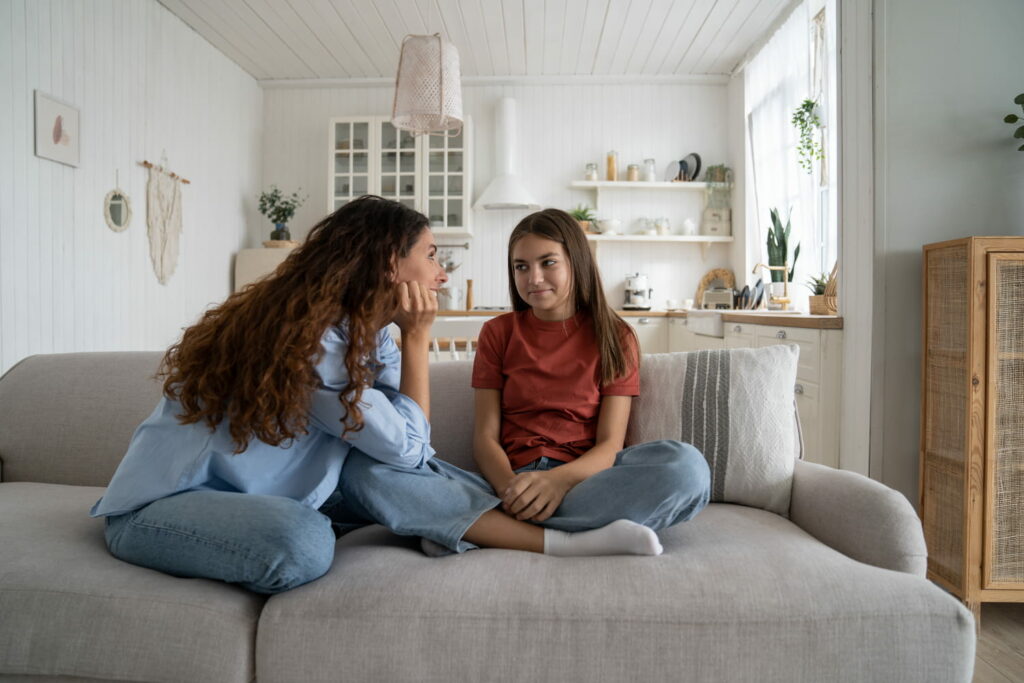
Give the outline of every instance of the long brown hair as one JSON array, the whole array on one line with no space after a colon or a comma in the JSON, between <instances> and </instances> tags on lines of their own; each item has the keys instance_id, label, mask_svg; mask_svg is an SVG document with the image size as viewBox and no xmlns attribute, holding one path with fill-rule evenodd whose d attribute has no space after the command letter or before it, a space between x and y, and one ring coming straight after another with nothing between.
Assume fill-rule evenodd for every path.
<instances>
[{"instance_id":1,"label":"long brown hair","mask_svg":"<svg viewBox=\"0 0 1024 683\"><path fill-rule=\"evenodd\" d=\"M366 195L343 206L313 227L303 245L294 250L272 275L249 286L208 311L165 354L157 376L164 380L163 395L180 403L184 411L177 417L184 424L203 422L212 430L227 418L236 454L244 451L252 437L276 447L306 433L311 392L319 385L315 366L322 354L321 337L329 326L345 323L348 345L344 361L350 383L338 397L344 409L345 432L361 430L363 423L359 400L378 370L373 362L378 328L398 304L392 280L397 258L407 254L429 221L421 214L396 202Z\"/></svg>"},{"instance_id":2,"label":"long brown hair","mask_svg":"<svg viewBox=\"0 0 1024 683\"><path fill-rule=\"evenodd\" d=\"M527 215L514 229L509 239L507 262L510 297L514 311L522 311L530 308L529 304L519 295L515 284L512 258L514 246L523 237L530 234L560 243L564 247L572 272L572 294L576 310L589 313L593 321L600 356L601 384L607 384L627 374L633 368L633 359L626 354L624 344L626 338L636 342L635 332L607 303L598 269L578 222L564 211L550 208Z\"/></svg>"}]
</instances>

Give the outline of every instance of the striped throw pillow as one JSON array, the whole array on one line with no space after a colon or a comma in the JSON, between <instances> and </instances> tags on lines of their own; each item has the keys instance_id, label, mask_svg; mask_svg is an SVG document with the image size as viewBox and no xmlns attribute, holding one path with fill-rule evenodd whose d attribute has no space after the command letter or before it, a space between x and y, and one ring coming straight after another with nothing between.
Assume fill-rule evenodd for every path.
<instances>
[{"instance_id":1,"label":"striped throw pillow","mask_svg":"<svg viewBox=\"0 0 1024 683\"><path fill-rule=\"evenodd\" d=\"M692 444L703 453L711 469L712 502L736 503L764 509L788 517L794 461L801 456L802 443L795 405L795 386L799 347L793 344L746 349L732 349L645 355L641 363L640 397L634 401L627 438L627 445L659 439L676 439Z\"/></svg>"}]
</instances>

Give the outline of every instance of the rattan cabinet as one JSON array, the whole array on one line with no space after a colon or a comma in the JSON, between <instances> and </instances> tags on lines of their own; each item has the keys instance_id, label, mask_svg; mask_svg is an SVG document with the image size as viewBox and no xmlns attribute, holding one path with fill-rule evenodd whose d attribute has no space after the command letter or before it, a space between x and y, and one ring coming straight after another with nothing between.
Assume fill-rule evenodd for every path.
<instances>
[{"instance_id":1,"label":"rattan cabinet","mask_svg":"<svg viewBox=\"0 0 1024 683\"><path fill-rule=\"evenodd\" d=\"M929 554L928 577L961 598L978 618L982 602L1024 602L1024 237L972 237L924 246L924 286L920 508Z\"/></svg>"}]
</instances>

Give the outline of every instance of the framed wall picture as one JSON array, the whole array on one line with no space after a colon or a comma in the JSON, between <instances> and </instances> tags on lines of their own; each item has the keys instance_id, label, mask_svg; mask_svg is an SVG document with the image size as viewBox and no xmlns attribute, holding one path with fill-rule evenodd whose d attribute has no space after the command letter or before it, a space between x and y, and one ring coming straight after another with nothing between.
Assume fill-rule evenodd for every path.
<instances>
[{"instance_id":1,"label":"framed wall picture","mask_svg":"<svg viewBox=\"0 0 1024 683\"><path fill-rule=\"evenodd\" d=\"M80 142L79 110L73 106L36 90L35 95L35 154L40 157L49 159L75 167L79 166Z\"/></svg>"}]
</instances>

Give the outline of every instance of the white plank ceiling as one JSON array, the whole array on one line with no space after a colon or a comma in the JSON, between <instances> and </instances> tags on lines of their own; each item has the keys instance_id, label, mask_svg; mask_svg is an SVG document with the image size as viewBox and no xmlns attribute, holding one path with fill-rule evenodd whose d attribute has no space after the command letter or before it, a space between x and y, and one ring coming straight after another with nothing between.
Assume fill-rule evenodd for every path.
<instances>
[{"instance_id":1,"label":"white plank ceiling","mask_svg":"<svg viewBox=\"0 0 1024 683\"><path fill-rule=\"evenodd\" d=\"M393 78L397 69L401 39L408 33L442 33L459 49L463 77L616 76L685 76L730 74L789 4L791 0L159 0L163 5L258 80Z\"/></svg>"}]
</instances>

